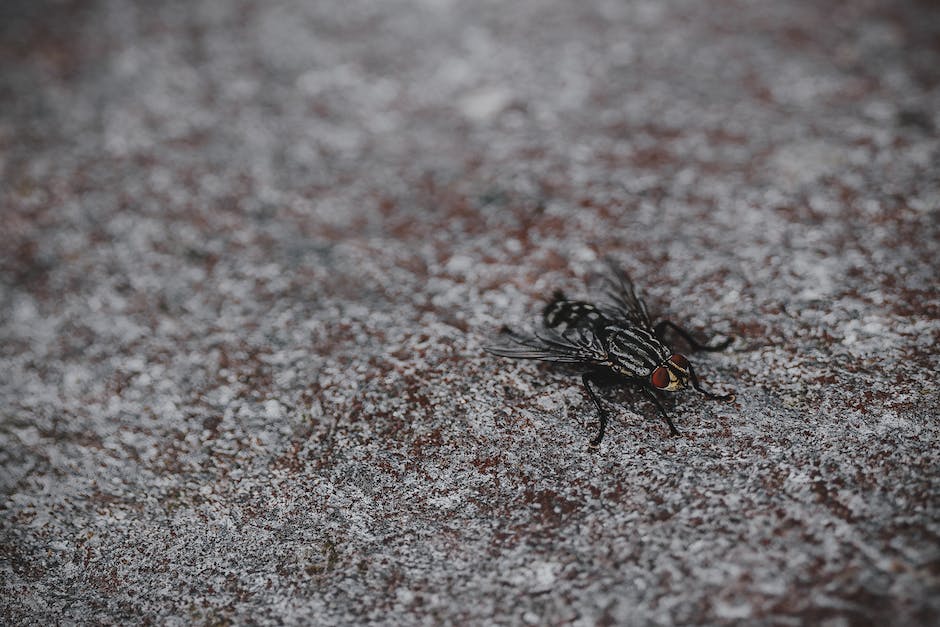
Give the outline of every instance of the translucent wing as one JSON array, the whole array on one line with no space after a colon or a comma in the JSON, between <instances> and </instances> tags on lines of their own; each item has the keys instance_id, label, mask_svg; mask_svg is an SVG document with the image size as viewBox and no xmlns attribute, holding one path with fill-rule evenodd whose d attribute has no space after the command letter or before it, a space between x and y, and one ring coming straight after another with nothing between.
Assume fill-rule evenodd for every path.
<instances>
[{"instance_id":1,"label":"translucent wing","mask_svg":"<svg viewBox=\"0 0 940 627\"><path fill-rule=\"evenodd\" d=\"M598 364L607 361L607 354L601 343L593 333L585 329L569 329L564 334L551 329L545 329L533 334L524 334L505 330L504 335L508 342L504 344L485 347L486 352L499 356L520 359L529 359L560 363Z\"/></svg>"},{"instance_id":2,"label":"translucent wing","mask_svg":"<svg viewBox=\"0 0 940 627\"><path fill-rule=\"evenodd\" d=\"M645 303L637 297L633 283L626 271L621 270L612 262L608 260L609 273L602 278L603 294L606 301L601 307L609 317L620 319L646 329L652 329L652 324Z\"/></svg>"}]
</instances>

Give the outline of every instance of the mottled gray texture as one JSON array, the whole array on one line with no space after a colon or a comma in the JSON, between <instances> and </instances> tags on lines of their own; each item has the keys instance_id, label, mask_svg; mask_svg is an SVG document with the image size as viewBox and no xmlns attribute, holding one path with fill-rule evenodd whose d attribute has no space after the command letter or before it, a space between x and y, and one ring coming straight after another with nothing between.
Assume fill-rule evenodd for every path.
<instances>
[{"instance_id":1,"label":"mottled gray texture","mask_svg":"<svg viewBox=\"0 0 940 627\"><path fill-rule=\"evenodd\" d=\"M718 2L192 1L19 1L0 4L0 211L0 360L0 623L201 622L661 624L722 622L936 624L940 617L940 431L938 383L940 203L940 12L930 2ZM502 324L530 325L553 288L582 296L585 280L609 254L631 271L656 310L696 330L736 337L730 352L692 357L709 388L738 392L736 404L720 404L683 392L666 403L684 436L670 439L651 406L628 389L605 393L614 418L598 452L586 448L595 428L593 408L571 373L482 353Z\"/></svg>"}]
</instances>

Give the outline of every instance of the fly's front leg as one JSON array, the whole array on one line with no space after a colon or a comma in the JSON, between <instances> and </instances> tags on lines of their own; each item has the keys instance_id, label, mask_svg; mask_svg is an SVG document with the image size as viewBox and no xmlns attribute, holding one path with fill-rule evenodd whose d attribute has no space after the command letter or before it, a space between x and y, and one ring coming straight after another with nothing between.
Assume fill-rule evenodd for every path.
<instances>
[{"instance_id":1,"label":"fly's front leg","mask_svg":"<svg viewBox=\"0 0 940 627\"><path fill-rule=\"evenodd\" d=\"M691 382L694 389L702 394L707 398L713 400L729 401L734 401L736 397L733 393L722 395L708 392L702 388L695 372L690 365L689 368L689 373Z\"/></svg>"},{"instance_id":2,"label":"fly's front leg","mask_svg":"<svg viewBox=\"0 0 940 627\"><path fill-rule=\"evenodd\" d=\"M711 351L709 352L720 351L728 347L732 342L734 338L729 338L717 344L713 345L702 344L697 341L686 331L674 323L668 320L664 320L657 323L654 327L654 331L656 335L660 340L664 340L664 333L667 328L670 328L686 341L694 350Z\"/></svg>"},{"instance_id":3,"label":"fly's front leg","mask_svg":"<svg viewBox=\"0 0 940 627\"><path fill-rule=\"evenodd\" d=\"M601 405L600 400L590 386L591 382L598 384L600 378L597 373L589 372L582 375L582 382L589 396L593 402L598 412L600 424L598 433L594 439L590 442L590 447L598 447L603 438L606 426L608 421L608 417L606 412Z\"/></svg>"},{"instance_id":4,"label":"fly's front leg","mask_svg":"<svg viewBox=\"0 0 940 627\"><path fill-rule=\"evenodd\" d=\"M670 430L670 434L674 436L681 435L669 416L668 416L654 392L644 385L642 389L657 408Z\"/></svg>"}]
</instances>

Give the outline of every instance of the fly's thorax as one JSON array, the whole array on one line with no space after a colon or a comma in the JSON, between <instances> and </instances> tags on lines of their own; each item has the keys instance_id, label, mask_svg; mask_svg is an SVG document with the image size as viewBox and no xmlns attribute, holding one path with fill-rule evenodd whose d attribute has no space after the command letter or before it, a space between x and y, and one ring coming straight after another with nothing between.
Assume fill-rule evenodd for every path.
<instances>
[{"instance_id":1,"label":"fly's thorax","mask_svg":"<svg viewBox=\"0 0 940 627\"><path fill-rule=\"evenodd\" d=\"M665 361L670 356L671 352L652 332L641 327L633 326L607 325L603 330L601 336L606 351L612 364L611 368L618 373L631 378L647 378L654 369Z\"/></svg>"},{"instance_id":2,"label":"fly's thorax","mask_svg":"<svg viewBox=\"0 0 940 627\"><path fill-rule=\"evenodd\" d=\"M667 359L655 368L649 375L649 380L653 387L665 391L674 391L682 389L688 385L690 377L691 366L687 359L683 356L679 354L673 354Z\"/></svg>"}]
</instances>

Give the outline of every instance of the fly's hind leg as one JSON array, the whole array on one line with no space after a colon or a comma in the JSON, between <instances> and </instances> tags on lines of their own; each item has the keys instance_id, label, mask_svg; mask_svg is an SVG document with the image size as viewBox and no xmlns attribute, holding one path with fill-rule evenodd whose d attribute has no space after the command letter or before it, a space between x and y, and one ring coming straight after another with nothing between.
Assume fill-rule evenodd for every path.
<instances>
[{"instance_id":1,"label":"fly's hind leg","mask_svg":"<svg viewBox=\"0 0 940 627\"><path fill-rule=\"evenodd\" d=\"M664 334L667 328L671 329L681 337L695 350L714 352L723 350L729 346L732 342L734 338L728 338L723 341L713 345L703 344L697 341L686 331L674 323L668 320L664 320L657 323L654 327L654 331L656 335L660 340L664 340Z\"/></svg>"},{"instance_id":2,"label":"fly's hind leg","mask_svg":"<svg viewBox=\"0 0 940 627\"><path fill-rule=\"evenodd\" d=\"M589 372L582 375L582 382L589 396L593 402L597 410L600 424L598 432L596 436L590 443L591 448L595 448L599 445L603 438L608 420L607 414L601 405L600 401L596 394L591 388L590 383L597 385L602 378L597 373Z\"/></svg>"}]
</instances>

